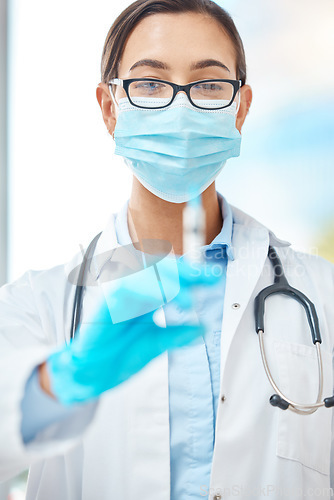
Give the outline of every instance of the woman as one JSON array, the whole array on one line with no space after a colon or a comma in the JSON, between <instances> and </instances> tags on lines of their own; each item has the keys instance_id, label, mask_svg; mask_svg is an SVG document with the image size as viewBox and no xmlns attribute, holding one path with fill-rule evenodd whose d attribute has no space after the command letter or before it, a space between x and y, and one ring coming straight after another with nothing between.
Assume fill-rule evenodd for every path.
<instances>
[{"instance_id":1,"label":"woman","mask_svg":"<svg viewBox=\"0 0 334 500\"><path fill-rule=\"evenodd\" d=\"M108 32L102 59L102 81L97 87L97 97L106 127L116 143L116 153L122 155L134 174L130 201L110 222L97 241L93 259L88 260L89 277L96 286L87 286L83 310L74 341L70 344L75 268L81 260L79 255L71 263L42 272L30 271L19 280L0 289L0 330L2 383L0 401L2 415L0 473L3 480L30 466L27 499L121 499L258 498L263 496L300 498L330 498L334 480L332 410L324 407L309 415L279 410L268 403L273 391L264 372L254 325L254 300L259 291L273 283L273 267L268 257L269 245L277 250L290 283L311 298L317 309L320 323L324 372L324 396L332 396L333 383L332 356L334 341L333 266L321 259L296 253L261 224L231 206L215 191L215 180L228 158L239 155L241 132L253 95L247 83L243 46L232 20L218 5L206 0L138 0L122 13ZM267 304L265 348L274 378L279 380L281 390L294 400L309 403L317 398L317 365L304 313L296 301L277 295ZM131 275L134 279L115 286L108 270L115 247L134 246L147 259L155 253L142 248L146 240L170 242L178 262L168 257L160 267L159 290L171 292L163 303L154 302L156 281L147 273L140 279L141 268ZM182 215L185 203L200 194L205 214L205 241L200 251L213 266L188 264L183 258ZM158 326L154 310L168 302L176 306L166 317L166 327ZM190 321L186 313L195 308L200 322ZM180 290L176 294L175 289L175 268L179 273Z\"/></svg>"}]
</instances>

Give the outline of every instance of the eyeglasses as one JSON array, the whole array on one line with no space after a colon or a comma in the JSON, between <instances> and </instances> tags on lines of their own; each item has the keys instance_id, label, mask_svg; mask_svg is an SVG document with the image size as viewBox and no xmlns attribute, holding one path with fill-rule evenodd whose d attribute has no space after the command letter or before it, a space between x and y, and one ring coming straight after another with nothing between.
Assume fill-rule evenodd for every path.
<instances>
[{"instance_id":1,"label":"eyeglasses","mask_svg":"<svg viewBox=\"0 0 334 500\"><path fill-rule=\"evenodd\" d=\"M180 91L185 92L191 104L195 107L201 109L221 109L229 107L233 102L238 91L242 84L242 80L230 80L224 79L202 80L185 85L178 85L164 80L144 78L140 79L121 79L115 78L109 81L109 85L116 100L121 99L123 97L127 97L132 105L139 108L150 109L159 109L164 108L170 105ZM116 99L116 92L113 93L114 85L121 87L122 91L117 93L119 94Z\"/></svg>"}]
</instances>

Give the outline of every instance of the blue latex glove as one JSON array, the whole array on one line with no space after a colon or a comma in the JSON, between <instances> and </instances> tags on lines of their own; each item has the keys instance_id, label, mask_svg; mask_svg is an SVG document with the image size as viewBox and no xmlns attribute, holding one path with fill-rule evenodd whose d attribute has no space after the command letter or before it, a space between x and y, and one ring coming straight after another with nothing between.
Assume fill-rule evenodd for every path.
<instances>
[{"instance_id":1,"label":"blue latex glove","mask_svg":"<svg viewBox=\"0 0 334 500\"><path fill-rule=\"evenodd\" d=\"M111 291L105 303L99 306L91 322L82 324L71 344L50 355L47 362L52 391L59 401L65 405L86 401L97 397L105 391L114 387L127 380L164 351L187 345L204 333L204 326L195 321L191 324L175 324L162 327L155 322L154 312L169 299L168 307L175 305L184 310L192 310L194 305L194 292L198 286L208 286L216 284L219 278L215 276L208 265L190 264L184 261L167 260L159 266L160 279L153 279L148 269L145 280L139 272L111 284ZM163 300L157 291L163 283Z\"/></svg>"}]
</instances>

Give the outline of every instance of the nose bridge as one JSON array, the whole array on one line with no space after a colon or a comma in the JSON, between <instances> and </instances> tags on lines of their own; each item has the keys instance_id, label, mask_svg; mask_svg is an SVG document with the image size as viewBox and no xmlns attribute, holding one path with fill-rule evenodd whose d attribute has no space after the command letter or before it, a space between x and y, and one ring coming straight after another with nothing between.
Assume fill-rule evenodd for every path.
<instances>
[{"instance_id":1,"label":"nose bridge","mask_svg":"<svg viewBox=\"0 0 334 500\"><path fill-rule=\"evenodd\" d=\"M185 94L188 98L189 101L189 96L187 92L187 89L188 85L177 85L175 96L175 97L180 93L181 93Z\"/></svg>"},{"instance_id":2,"label":"nose bridge","mask_svg":"<svg viewBox=\"0 0 334 500\"><path fill-rule=\"evenodd\" d=\"M180 93L181 92L185 94L186 96L187 94L187 93L185 89L179 89L176 91L176 95Z\"/></svg>"}]
</instances>

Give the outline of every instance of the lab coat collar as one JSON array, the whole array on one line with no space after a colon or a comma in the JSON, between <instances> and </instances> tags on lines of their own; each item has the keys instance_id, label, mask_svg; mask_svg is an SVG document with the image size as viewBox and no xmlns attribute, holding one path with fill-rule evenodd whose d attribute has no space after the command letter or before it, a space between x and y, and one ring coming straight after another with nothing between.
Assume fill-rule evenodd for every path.
<instances>
[{"instance_id":1,"label":"lab coat collar","mask_svg":"<svg viewBox=\"0 0 334 500\"><path fill-rule=\"evenodd\" d=\"M267 231L269 235L269 245L277 247L284 247L289 246L292 244L285 240L279 238L269 229L254 218L237 208L232 205L230 205L233 215L233 220L234 224L242 225L248 227L261 228Z\"/></svg>"},{"instance_id":2,"label":"lab coat collar","mask_svg":"<svg viewBox=\"0 0 334 500\"><path fill-rule=\"evenodd\" d=\"M222 207L222 213L226 224L223 224L222 230L211 243L204 248L213 248L214 245L225 245L229 259L234 261L235 255L235 247L234 228L236 224L243 226L248 229L263 229L269 236L269 244L276 247L281 247L290 246L289 242L280 239L271 231L255 219L234 206L228 204L222 195L218 192L218 197ZM97 279L106 263L112 258L115 248L119 247L121 243L118 242L116 232L116 222L125 225L128 202L128 200L123 206L119 213L113 214L109 217L107 224L99 239L91 262L90 273ZM122 244L126 244L123 232ZM233 219L233 228L231 227Z\"/></svg>"}]
</instances>

